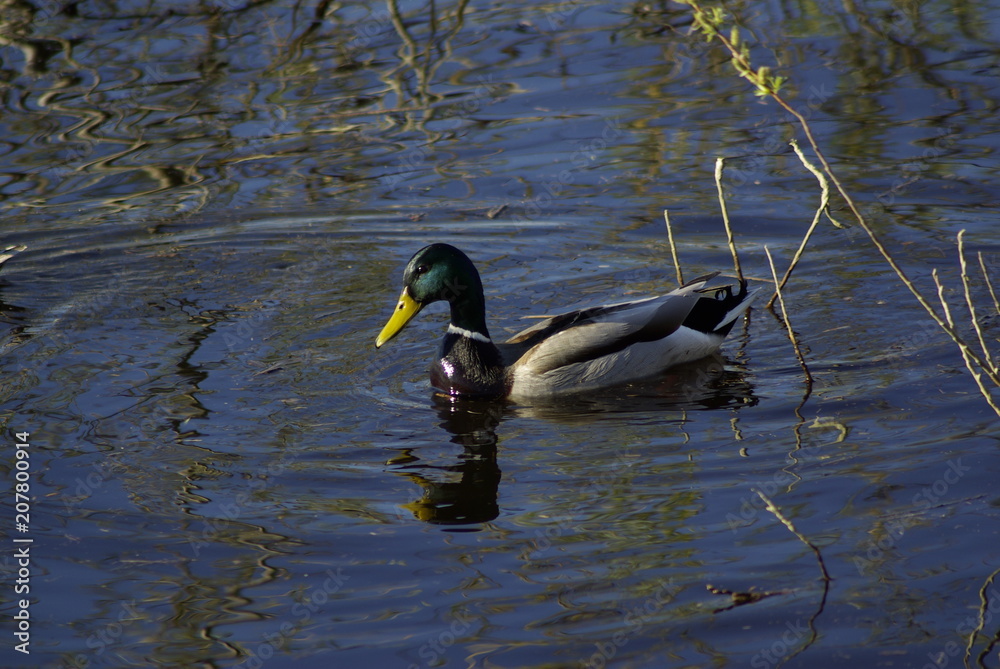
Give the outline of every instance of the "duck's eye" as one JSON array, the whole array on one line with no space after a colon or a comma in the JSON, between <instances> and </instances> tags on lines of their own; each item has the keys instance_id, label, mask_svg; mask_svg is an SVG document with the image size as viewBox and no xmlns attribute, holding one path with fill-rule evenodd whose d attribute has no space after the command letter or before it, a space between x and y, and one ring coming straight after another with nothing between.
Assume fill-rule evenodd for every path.
<instances>
[{"instance_id":1,"label":"duck's eye","mask_svg":"<svg viewBox=\"0 0 1000 669\"><path fill-rule=\"evenodd\" d=\"M424 265L419 265L416 269L415 271L417 275L421 275L427 273L429 269L428 266Z\"/></svg>"}]
</instances>

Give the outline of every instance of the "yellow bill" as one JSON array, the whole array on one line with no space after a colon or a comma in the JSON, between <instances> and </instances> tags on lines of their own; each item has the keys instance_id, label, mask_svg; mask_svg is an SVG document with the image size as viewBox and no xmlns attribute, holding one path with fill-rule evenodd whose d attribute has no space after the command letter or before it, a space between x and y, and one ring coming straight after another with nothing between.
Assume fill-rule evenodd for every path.
<instances>
[{"instance_id":1,"label":"yellow bill","mask_svg":"<svg viewBox=\"0 0 1000 669\"><path fill-rule=\"evenodd\" d=\"M412 318L417 315L424 306L411 298L406 288L404 288L400 296L399 301L391 317L382 330L377 339L375 345L378 348L399 333Z\"/></svg>"}]
</instances>

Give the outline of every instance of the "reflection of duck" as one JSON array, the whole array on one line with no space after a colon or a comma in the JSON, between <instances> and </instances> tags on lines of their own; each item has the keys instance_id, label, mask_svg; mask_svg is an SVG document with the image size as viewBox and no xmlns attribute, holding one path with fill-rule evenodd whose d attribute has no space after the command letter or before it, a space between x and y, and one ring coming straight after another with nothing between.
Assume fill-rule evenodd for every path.
<instances>
[{"instance_id":1,"label":"reflection of duck","mask_svg":"<svg viewBox=\"0 0 1000 669\"><path fill-rule=\"evenodd\" d=\"M499 513L497 498L501 472L497 463L497 437L494 430L504 410L503 404L481 400L469 400L437 396L435 400L443 427L453 435L451 441L465 447L458 463L435 469L460 474L460 480L436 481L429 465L416 464L418 459L409 453L395 463L405 462L408 477L423 488L424 494L421 499L404 506L420 520L431 523L453 525L486 522L497 517Z\"/></svg>"},{"instance_id":2,"label":"reflection of duck","mask_svg":"<svg viewBox=\"0 0 1000 669\"><path fill-rule=\"evenodd\" d=\"M446 244L432 244L415 253L404 271L404 285L398 305L375 343L378 348L394 336L426 305L439 300L449 301L452 318L437 360L431 368L432 385L450 395L509 396L515 398L538 398L591 390L656 374L672 366L706 357L717 350L739 316L748 308L752 298L744 281L739 283L739 292L733 295L732 286L705 288L715 273L692 281L666 295L635 301L574 311L545 319L498 346L490 339L485 320L485 305L480 275L469 258L457 248Z\"/></svg>"}]
</instances>

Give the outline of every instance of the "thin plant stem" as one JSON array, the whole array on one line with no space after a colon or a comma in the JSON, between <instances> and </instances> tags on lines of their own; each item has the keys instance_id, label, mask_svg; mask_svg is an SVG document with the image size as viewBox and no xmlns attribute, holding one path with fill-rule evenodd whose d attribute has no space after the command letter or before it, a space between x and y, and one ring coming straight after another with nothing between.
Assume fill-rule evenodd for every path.
<instances>
[{"instance_id":1,"label":"thin plant stem","mask_svg":"<svg viewBox=\"0 0 1000 669\"><path fill-rule=\"evenodd\" d=\"M977 336L984 360L988 363L993 371L997 371L997 366L986 344L982 326L977 316L974 301L972 295L967 263L965 256L964 239L965 229L958 231L957 240L961 278L963 286L963 291L971 321L971 325Z\"/></svg>"},{"instance_id":2,"label":"thin plant stem","mask_svg":"<svg viewBox=\"0 0 1000 669\"><path fill-rule=\"evenodd\" d=\"M996 311L1000 316L1000 303L995 292L983 258L982 252L978 252L977 255L982 274L989 291Z\"/></svg>"},{"instance_id":3,"label":"thin plant stem","mask_svg":"<svg viewBox=\"0 0 1000 669\"><path fill-rule=\"evenodd\" d=\"M808 229L781 280L778 285L783 288L786 284L802 256L807 244L816 228L823 214L838 228L845 227L830 215L829 206L829 183L824 174L820 170L810 163L801 150L796 140L792 139L790 143L801 162L817 179L821 188L820 204ZM776 291L765 306L770 310L778 296Z\"/></svg>"},{"instance_id":4,"label":"thin plant stem","mask_svg":"<svg viewBox=\"0 0 1000 669\"><path fill-rule=\"evenodd\" d=\"M722 185L722 179L724 167L724 158L719 157L716 161L715 168L715 178L717 189L719 202L728 243L733 259L734 265L734 269L740 282L744 279L730 222Z\"/></svg>"},{"instance_id":5,"label":"thin plant stem","mask_svg":"<svg viewBox=\"0 0 1000 669\"><path fill-rule=\"evenodd\" d=\"M792 138L790 144L804 166L808 170L817 178L821 188L821 202L820 209L835 227L843 229L845 226L833 217L830 211L829 203L830 199L830 193L829 182L825 175L809 161L801 150L796 139Z\"/></svg>"},{"instance_id":6,"label":"thin plant stem","mask_svg":"<svg viewBox=\"0 0 1000 669\"><path fill-rule=\"evenodd\" d=\"M664 209L663 213L667 231L669 245L673 262L675 269L678 285L683 287L683 276L681 266L679 262L677 250L672 232L672 228L668 210Z\"/></svg>"},{"instance_id":7,"label":"thin plant stem","mask_svg":"<svg viewBox=\"0 0 1000 669\"><path fill-rule=\"evenodd\" d=\"M775 283L779 304L788 335L804 373L807 383L807 391L806 399L811 392L813 380L789 319L785 305L781 289L778 285L777 275L773 259L766 244L764 248L767 257L772 275Z\"/></svg>"},{"instance_id":8,"label":"thin plant stem","mask_svg":"<svg viewBox=\"0 0 1000 669\"><path fill-rule=\"evenodd\" d=\"M940 281L936 267L932 271L932 278L937 288L938 299L942 306L945 320L949 326L953 326L953 321L948 303L944 295L945 291L943 285Z\"/></svg>"},{"instance_id":9,"label":"thin plant stem","mask_svg":"<svg viewBox=\"0 0 1000 669\"><path fill-rule=\"evenodd\" d=\"M963 359L978 388L986 401L1000 418L1000 408L993 400L992 396L982 380L982 373L978 371L972 360L972 353L967 346L959 346ZM937 288L938 298L942 306L948 325L954 327L954 322L951 315L951 312L944 294L945 290L939 278L936 267L932 272L932 277ZM979 370L986 371L983 366L979 363Z\"/></svg>"}]
</instances>

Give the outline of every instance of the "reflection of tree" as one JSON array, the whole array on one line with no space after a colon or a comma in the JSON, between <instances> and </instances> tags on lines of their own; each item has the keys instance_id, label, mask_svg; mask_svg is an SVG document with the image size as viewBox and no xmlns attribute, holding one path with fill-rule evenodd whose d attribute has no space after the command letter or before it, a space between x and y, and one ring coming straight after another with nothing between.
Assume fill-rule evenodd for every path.
<instances>
[{"instance_id":1,"label":"reflection of tree","mask_svg":"<svg viewBox=\"0 0 1000 669\"><path fill-rule=\"evenodd\" d=\"M3 3L0 15L0 46L9 46L19 50L24 60L23 73L30 76L40 75L48 71L50 60L61 52L71 59L72 41L65 38L32 38L33 25L38 19L48 19L47 13L26 0L14 0ZM2 71L2 61L0 61L0 71Z\"/></svg>"},{"instance_id":2,"label":"reflection of tree","mask_svg":"<svg viewBox=\"0 0 1000 669\"><path fill-rule=\"evenodd\" d=\"M438 40L438 24L449 17L446 9L439 18L436 14L436 4L431 2L428 29L423 45L419 45L408 27L399 9L398 0L389 0L390 17L393 27L402 41L402 45L397 52L400 60L400 64L384 72L381 78L395 94L397 99L397 108L421 110L426 112L419 126L431 119L434 114L433 105L444 97L431 91L431 85L439 68L453 57L453 40L464 25L464 14L469 0L461 0L450 15L452 27ZM410 113L406 113L409 127L414 121Z\"/></svg>"},{"instance_id":3,"label":"reflection of tree","mask_svg":"<svg viewBox=\"0 0 1000 669\"><path fill-rule=\"evenodd\" d=\"M447 92L432 92L444 63L454 60L452 41L462 31L468 0L403 10L393 2L388 11L358 21L359 8L321 0L308 10L291 11L274 2L231 3L180 10L126 4L113 10L89 5L48 12L23 1L10 4L0 19L0 44L20 52L20 58L0 60L4 109L0 122L7 148L0 178L10 186L0 192L8 211L68 208L88 202L120 210L140 205L187 212L239 198L263 206L293 198L303 205L371 187L372 176L397 158L404 146L391 141L391 134L422 128L430 119L469 114L456 103L471 98L480 106L500 88L461 84L451 72ZM462 65L476 71L484 66L470 62ZM76 34L91 35L84 41L70 38Z\"/></svg>"}]
</instances>

